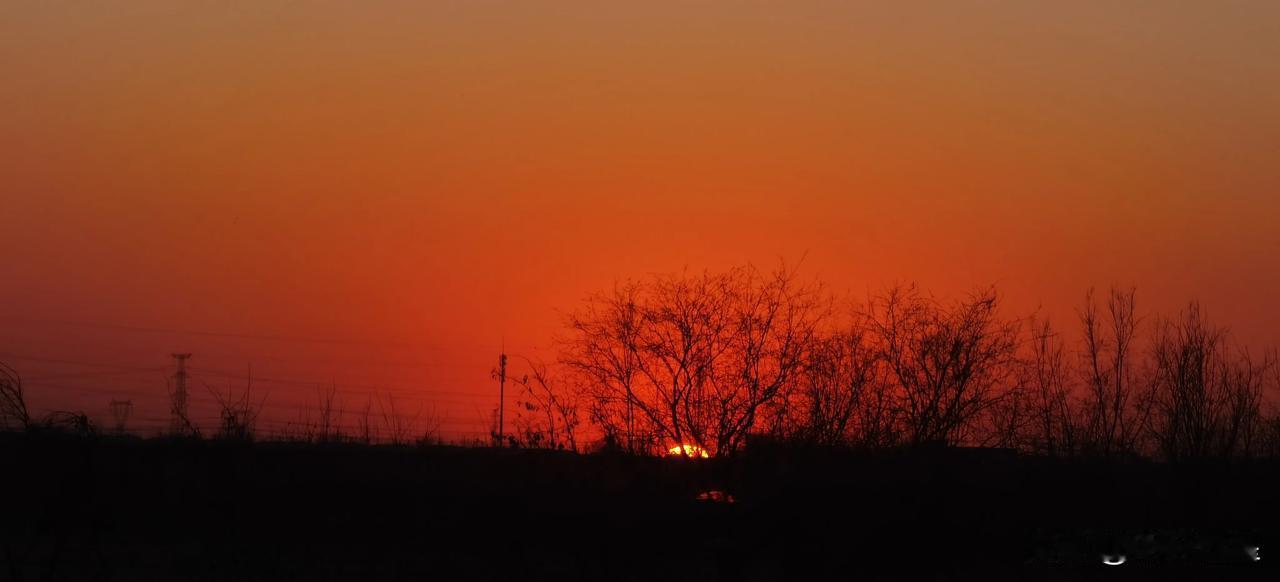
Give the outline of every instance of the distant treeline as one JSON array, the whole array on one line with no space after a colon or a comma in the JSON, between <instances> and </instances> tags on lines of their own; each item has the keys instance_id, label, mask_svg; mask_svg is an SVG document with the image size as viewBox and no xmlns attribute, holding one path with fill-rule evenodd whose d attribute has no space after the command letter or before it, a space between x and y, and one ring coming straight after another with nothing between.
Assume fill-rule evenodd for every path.
<instances>
[{"instance_id":1,"label":"distant treeline","mask_svg":"<svg viewBox=\"0 0 1280 582\"><path fill-rule=\"evenodd\" d=\"M1141 315L1133 288L1085 293L1066 339L1047 318L1004 315L995 288L979 289L960 299L940 300L913 285L890 286L861 303L843 302L816 280L803 280L785 266L767 272L748 266L723 271L660 275L617 283L611 290L592 295L568 317L553 361L516 358L512 379L516 398L500 431L495 410L490 445L576 450L603 448L639 454L735 455L752 439L792 445L868 449L943 445L1011 448L1051 456L1139 456L1163 460L1280 456L1280 411L1264 396L1280 388L1280 369L1274 349L1257 355L1234 341L1226 328L1210 321L1195 301L1173 315ZM273 438L314 442L440 442L438 418L407 417L390 398L345 410L333 391L320 391L317 416L306 415ZM19 374L0 364L0 427L87 432L98 430L82 412L59 412L37 420L28 413ZM214 393L221 421L208 434L223 439L254 439L262 401L251 397L251 379L241 392ZM202 431L175 407L175 433L199 437Z\"/></svg>"},{"instance_id":2,"label":"distant treeline","mask_svg":"<svg viewBox=\"0 0 1280 582\"><path fill-rule=\"evenodd\" d=\"M1080 339L1069 341L1045 318L1004 316L995 288L980 289L961 299L942 301L912 285L891 286L860 304L841 303L817 281L802 281L786 266L769 272L746 266L723 272L682 273L619 283L612 290L591 296L568 320L569 332L553 365L532 363L518 438L527 446L573 444L580 414L614 446L637 452L656 452L684 443L716 455L733 455L752 437L798 444L868 448L927 445L1005 447L1045 455L1140 456L1169 460L1280 454L1280 416L1263 397L1280 383L1275 351L1256 356L1235 342L1226 329L1211 322L1195 301L1171 316L1140 316L1133 288L1086 293L1072 325Z\"/></svg>"}]
</instances>

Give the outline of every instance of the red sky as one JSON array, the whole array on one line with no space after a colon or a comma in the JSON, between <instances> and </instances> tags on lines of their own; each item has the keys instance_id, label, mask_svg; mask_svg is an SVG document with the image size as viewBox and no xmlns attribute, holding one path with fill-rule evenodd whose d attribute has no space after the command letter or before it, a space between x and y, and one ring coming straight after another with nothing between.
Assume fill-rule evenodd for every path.
<instances>
[{"instance_id":1,"label":"red sky","mask_svg":"<svg viewBox=\"0 0 1280 582\"><path fill-rule=\"evenodd\" d=\"M162 426L168 414L163 379L172 351L191 351L197 378L220 387L251 364L268 399L268 415L277 426L315 397L313 382L338 382L350 409L364 405L367 390L392 391L408 410L435 406L452 434L483 430L495 386L488 374L503 338L512 353L544 356L563 311L620 277L805 257L803 272L858 296L892 281L914 280L942 295L996 282L1012 315L1043 307L1064 322L1089 286L1136 285L1145 311L1167 311L1194 297L1250 344L1280 345L1280 4L1273 2L1151 3L924 2L893 8L838 2L645 2L626 7L596 2L138 2L107 4L44 2L10 6L0 24L0 330L0 359L24 372L37 410L75 407L102 416L111 398L133 398L138 426ZM211 400L202 384L194 390L198 410Z\"/></svg>"}]
</instances>

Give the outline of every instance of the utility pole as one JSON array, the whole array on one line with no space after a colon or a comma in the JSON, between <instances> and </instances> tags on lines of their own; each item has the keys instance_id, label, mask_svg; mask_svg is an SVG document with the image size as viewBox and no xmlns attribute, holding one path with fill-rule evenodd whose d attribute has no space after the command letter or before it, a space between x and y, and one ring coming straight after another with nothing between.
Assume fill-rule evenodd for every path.
<instances>
[{"instance_id":1,"label":"utility pole","mask_svg":"<svg viewBox=\"0 0 1280 582\"><path fill-rule=\"evenodd\" d=\"M504 347L499 357L499 362L498 373L500 384L500 402L498 414L498 434L499 446L503 446L504 440L504 412L505 386L507 357Z\"/></svg>"},{"instance_id":2,"label":"utility pole","mask_svg":"<svg viewBox=\"0 0 1280 582\"><path fill-rule=\"evenodd\" d=\"M174 377L175 383L175 388L171 398L171 433L176 434L184 432L188 429L187 404L187 380L186 361L193 354L187 353L175 353L171 356L177 360L177 370Z\"/></svg>"}]
</instances>

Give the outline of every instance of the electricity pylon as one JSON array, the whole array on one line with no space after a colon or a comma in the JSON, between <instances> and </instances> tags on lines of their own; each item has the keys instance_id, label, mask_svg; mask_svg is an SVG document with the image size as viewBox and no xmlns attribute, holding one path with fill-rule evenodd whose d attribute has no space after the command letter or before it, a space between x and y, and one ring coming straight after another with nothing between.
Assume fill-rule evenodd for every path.
<instances>
[{"instance_id":1,"label":"electricity pylon","mask_svg":"<svg viewBox=\"0 0 1280 582\"><path fill-rule=\"evenodd\" d=\"M131 400L113 400L110 403L110 411L115 422L115 429L117 434L122 435L125 433L126 425L127 420L132 408L132 404Z\"/></svg>"}]
</instances>

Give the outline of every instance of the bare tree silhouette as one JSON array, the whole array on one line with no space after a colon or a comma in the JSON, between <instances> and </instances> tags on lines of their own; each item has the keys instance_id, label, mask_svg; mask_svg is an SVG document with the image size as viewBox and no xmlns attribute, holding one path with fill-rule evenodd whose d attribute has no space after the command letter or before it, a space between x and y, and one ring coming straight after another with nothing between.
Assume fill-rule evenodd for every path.
<instances>
[{"instance_id":1,"label":"bare tree silhouette","mask_svg":"<svg viewBox=\"0 0 1280 582\"><path fill-rule=\"evenodd\" d=\"M1159 322L1153 348L1155 368L1152 433L1162 455L1170 460L1233 456L1250 452L1260 414L1264 380L1273 363L1269 357L1258 363L1245 350L1237 351L1231 344L1227 330L1210 324L1198 304L1193 302L1178 318Z\"/></svg>"},{"instance_id":2,"label":"bare tree silhouette","mask_svg":"<svg viewBox=\"0 0 1280 582\"><path fill-rule=\"evenodd\" d=\"M416 444L422 446L443 444L443 439L441 435L441 428L444 423L444 419L440 413L433 406L429 409L424 411L420 408L414 418L414 425L418 428L417 432L420 436L416 439Z\"/></svg>"},{"instance_id":3,"label":"bare tree silhouette","mask_svg":"<svg viewBox=\"0 0 1280 582\"><path fill-rule=\"evenodd\" d=\"M32 422L26 403L24 390L20 374L14 369L3 363L0 363L0 424L6 427L13 425L22 430L30 429Z\"/></svg>"},{"instance_id":4,"label":"bare tree silhouette","mask_svg":"<svg viewBox=\"0 0 1280 582\"><path fill-rule=\"evenodd\" d=\"M1076 408L1071 399L1072 387L1064 343L1053 329L1049 320L1037 321L1033 319L1031 325L1032 335L1030 343L1031 353L1025 370L1033 419L1030 430L1030 445L1032 450L1053 456L1074 454L1078 449L1080 420Z\"/></svg>"},{"instance_id":5,"label":"bare tree silhouette","mask_svg":"<svg viewBox=\"0 0 1280 582\"><path fill-rule=\"evenodd\" d=\"M343 412L342 405L337 399L337 389L335 384L325 390L318 389L318 418L316 426L315 440L322 442L341 440L341 419Z\"/></svg>"},{"instance_id":6,"label":"bare tree silhouette","mask_svg":"<svg viewBox=\"0 0 1280 582\"><path fill-rule=\"evenodd\" d=\"M1087 292L1084 307L1080 314L1084 345L1084 424L1083 445L1092 453L1105 456L1120 453L1132 453L1138 450L1150 410L1151 400L1150 390L1143 387L1134 370L1134 343L1140 321L1136 314L1135 289L1123 290L1112 288L1109 293L1105 313L1100 313L1092 288Z\"/></svg>"},{"instance_id":7,"label":"bare tree silhouette","mask_svg":"<svg viewBox=\"0 0 1280 582\"><path fill-rule=\"evenodd\" d=\"M730 378L741 376L743 385L736 392L745 399L741 414L735 425L720 428L719 433L731 437L717 442L715 446L736 450L742 443L742 439L756 427L761 413L785 419L788 414L788 397L801 380L801 375L819 333L819 325L831 315L831 303L819 283L799 283L794 272L784 266L768 274L749 271L741 303L737 310L740 327L737 333L743 340L731 360ZM721 421L735 421L722 415Z\"/></svg>"},{"instance_id":8,"label":"bare tree silhouette","mask_svg":"<svg viewBox=\"0 0 1280 582\"><path fill-rule=\"evenodd\" d=\"M1272 399L1269 405L1264 405L1266 409L1258 418L1255 434L1254 454L1269 457L1280 457L1280 406ZM1268 389L1272 395L1280 393L1280 352L1273 349L1266 355L1271 362ZM1267 392L1264 390L1263 400L1267 401Z\"/></svg>"},{"instance_id":9,"label":"bare tree silhouette","mask_svg":"<svg viewBox=\"0 0 1280 582\"><path fill-rule=\"evenodd\" d=\"M98 429L83 411L72 411L58 410L49 413L42 419L40 426L45 429L68 432L84 436L96 434Z\"/></svg>"},{"instance_id":10,"label":"bare tree silhouette","mask_svg":"<svg viewBox=\"0 0 1280 582\"><path fill-rule=\"evenodd\" d=\"M531 369L528 373L514 379L516 384L521 386L523 399L517 401L516 427L525 437L525 446L541 447L543 439L549 448L576 451L578 447L576 435L579 423L577 391L570 387L568 379L558 374L543 362L521 357Z\"/></svg>"},{"instance_id":11,"label":"bare tree silhouette","mask_svg":"<svg viewBox=\"0 0 1280 582\"><path fill-rule=\"evenodd\" d=\"M183 438L188 437L198 439L202 438L202 432L197 424L193 422L188 411L185 407L171 406L171 412L176 420L176 426L172 428L169 436L177 438ZM165 375L166 388L168 393L172 399L176 389L171 378Z\"/></svg>"},{"instance_id":12,"label":"bare tree silhouette","mask_svg":"<svg viewBox=\"0 0 1280 582\"><path fill-rule=\"evenodd\" d=\"M83 435L95 434L98 430L86 413L80 411L58 410L50 412L38 420L32 418L28 409L24 388L20 374L14 369L0 362L0 427L29 431L39 429L71 432Z\"/></svg>"},{"instance_id":13,"label":"bare tree silhouette","mask_svg":"<svg viewBox=\"0 0 1280 582\"><path fill-rule=\"evenodd\" d=\"M815 333L822 305L815 285L797 283L794 273L785 266L766 274L748 266L717 274L659 276L617 288L612 296L595 296L569 320L572 333L563 361L586 374L594 387L592 417L614 438L625 436L630 443L655 437L668 446L688 444L723 455L734 453L761 419L762 407L797 381L807 347Z\"/></svg>"},{"instance_id":14,"label":"bare tree silhouette","mask_svg":"<svg viewBox=\"0 0 1280 582\"><path fill-rule=\"evenodd\" d=\"M603 430L606 438L632 453L648 449L653 443L648 431L642 436L637 433L635 389L639 379L638 360L640 356L639 332L644 321L640 305L642 284L630 282L615 284L612 294L593 294L580 310L569 317L570 339L563 344L561 361L584 377L591 396L590 418Z\"/></svg>"},{"instance_id":15,"label":"bare tree silhouette","mask_svg":"<svg viewBox=\"0 0 1280 582\"><path fill-rule=\"evenodd\" d=\"M372 444L377 440L376 427L373 421L372 411L373 405L373 396L371 395L367 398L365 407L359 411L356 420L356 429L357 433L356 437L361 442L365 444Z\"/></svg>"},{"instance_id":16,"label":"bare tree silhouette","mask_svg":"<svg viewBox=\"0 0 1280 582\"><path fill-rule=\"evenodd\" d=\"M219 425L217 433L218 438L230 440L252 440L254 436L257 420L266 399L266 395L256 402L252 399L252 371L250 368L245 379L245 385L243 391L237 391L230 386L225 394L214 389L210 386L206 386L214 398L219 408Z\"/></svg>"},{"instance_id":17,"label":"bare tree silhouette","mask_svg":"<svg viewBox=\"0 0 1280 582\"><path fill-rule=\"evenodd\" d=\"M773 430L774 434L789 432L806 442L829 446L851 443L860 446L885 446L893 443L898 438L893 423L890 396L884 373L865 314L857 314L847 329L815 339L807 355L806 362L796 397L800 418L794 420L791 429Z\"/></svg>"},{"instance_id":18,"label":"bare tree silhouette","mask_svg":"<svg viewBox=\"0 0 1280 582\"><path fill-rule=\"evenodd\" d=\"M408 417L398 408L393 395L387 394L386 399L378 399L379 415L382 421L383 433L390 444L403 444L408 443L413 432L413 428L420 414Z\"/></svg>"},{"instance_id":19,"label":"bare tree silhouette","mask_svg":"<svg viewBox=\"0 0 1280 582\"><path fill-rule=\"evenodd\" d=\"M327 388L316 387L316 418L312 418L312 407L299 407L297 419L289 424L286 430L287 438L312 443L323 443L341 441L347 437L342 430L341 421L344 411L341 403L338 399L337 385L332 385Z\"/></svg>"},{"instance_id":20,"label":"bare tree silhouette","mask_svg":"<svg viewBox=\"0 0 1280 582\"><path fill-rule=\"evenodd\" d=\"M1003 396L1003 391L1015 381L1012 374L1018 340L1017 322L1000 320L997 313L998 297L992 288L976 292L967 299L946 307L921 295L915 287L896 286L874 299L870 306L870 321L879 339L881 353L897 390L897 409L908 444L916 445L930 443L957 444L968 440L975 420Z\"/></svg>"}]
</instances>

